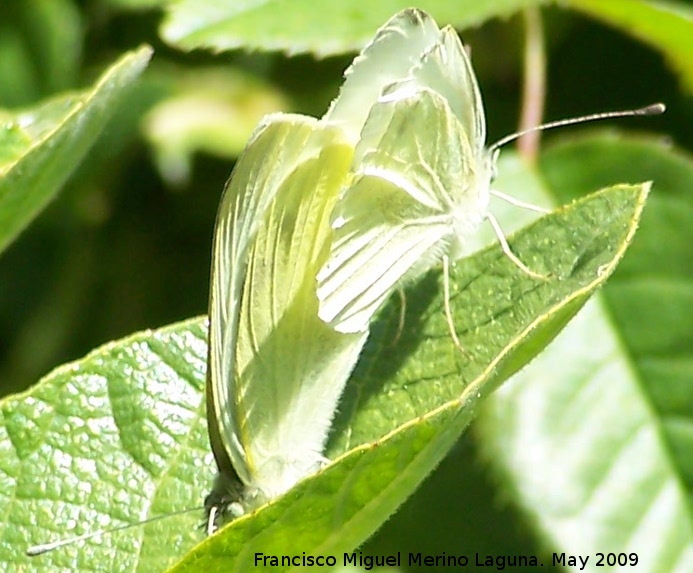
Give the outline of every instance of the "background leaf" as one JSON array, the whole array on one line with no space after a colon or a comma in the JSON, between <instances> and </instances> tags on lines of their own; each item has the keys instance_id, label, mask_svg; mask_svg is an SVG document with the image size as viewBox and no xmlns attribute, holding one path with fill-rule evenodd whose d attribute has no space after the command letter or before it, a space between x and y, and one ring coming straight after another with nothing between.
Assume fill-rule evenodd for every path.
<instances>
[{"instance_id":1,"label":"background leaf","mask_svg":"<svg viewBox=\"0 0 693 573\"><path fill-rule=\"evenodd\" d=\"M203 393L206 364L206 332L200 319L155 332L144 332L97 349L82 360L57 369L29 393L2 401L3 486L2 508L11 516L3 528L0 545L1 561L35 571L161 571L202 537L199 513L188 513L142 527L107 535L87 546L77 544L33 559L22 555L29 545L87 531L139 522L149 516L198 506L211 483L209 469L214 464L209 450L204 413Z\"/></svg>"},{"instance_id":2,"label":"background leaf","mask_svg":"<svg viewBox=\"0 0 693 573\"><path fill-rule=\"evenodd\" d=\"M221 157L236 157L241 153L254 128L265 115L289 109L290 105L283 93L255 76L227 66L203 68L198 67L191 70L174 69L163 66L156 70L163 83L171 84L170 93L150 109L143 120L143 133L154 151L156 163L162 177L170 186L179 187L188 184L195 152L204 152Z\"/></svg>"},{"instance_id":3,"label":"background leaf","mask_svg":"<svg viewBox=\"0 0 693 573\"><path fill-rule=\"evenodd\" d=\"M693 6L678 2L634 2L627 0L618 0L610 2L600 2L596 0L569 0L575 8L622 30L662 51L680 75L688 91L693 90L693 38L691 34L693 26Z\"/></svg>"},{"instance_id":4,"label":"background leaf","mask_svg":"<svg viewBox=\"0 0 693 573\"><path fill-rule=\"evenodd\" d=\"M682 572L692 567L693 539L688 502L691 480L687 459L689 404L687 397L691 376L690 344L693 340L692 324L675 309L685 308L691 302L691 250L688 244L667 241L667 236L682 238L690 234L693 211L687 197L693 172L684 157L671 156L659 143L633 140L625 142L613 137L585 138L556 147L541 161L548 181L565 196L578 194L606 177L597 166L589 171L582 162L591 155L603 158L613 170L621 170L623 178L650 177L658 182L635 247L600 299L601 304L592 304L547 351L492 400L480 421L480 434L486 453L522 504L554 546L571 553L593 554L598 551L637 552L643 569ZM587 529L596 533L593 538L574 534Z\"/></svg>"},{"instance_id":5,"label":"background leaf","mask_svg":"<svg viewBox=\"0 0 693 573\"><path fill-rule=\"evenodd\" d=\"M147 64L152 49L145 47L125 56L102 76L93 89L80 95L61 97L29 110L5 117L11 151L1 151L0 155L6 156L7 161L0 166L0 251L4 249L54 196L97 137L113 109L126 94L126 90ZM17 130L21 130L23 145L19 149ZM5 146L3 137L0 141L0 149Z\"/></svg>"},{"instance_id":6,"label":"background leaf","mask_svg":"<svg viewBox=\"0 0 693 573\"><path fill-rule=\"evenodd\" d=\"M6 3L3 7L3 18L0 24L0 91L3 105L14 107L28 104L46 94L70 88L77 77L81 59L84 30L82 14L70 0L28 0L21 2Z\"/></svg>"},{"instance_id":7,"label":"background leaf","mask_svg":"<svg viewBox=\"0 0 693 573\"><path fill-rule=\"evenodd\" d=\"M389 0L375 3L362 0L331 3L327 10L315 10L315 5L308 0L273 0L237 2L233 4L219 0L206 0L202 2L185 0L171 4L161 30L162 37L168 42L182 49L206 48L220 51L240 48L283 51L293 55L308 51L320 57L360 50L373 36L374 31L397 12L411 6L407 1ZM493 16L506 16L525 7L542 3L542 0L504 0L500 1L448 0L423 0L415 6L428 12L439 22L449 22L460 28L474 26Z\"/></svg>"}]
</instances>

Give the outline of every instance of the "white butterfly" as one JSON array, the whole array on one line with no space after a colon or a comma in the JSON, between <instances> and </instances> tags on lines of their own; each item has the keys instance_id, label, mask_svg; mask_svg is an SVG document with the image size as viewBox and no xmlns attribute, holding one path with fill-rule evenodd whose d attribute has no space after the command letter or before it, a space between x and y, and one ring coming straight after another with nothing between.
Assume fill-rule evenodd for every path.
<instances>
[{"instance_id":1,"label":"white butterfly","mask_svg":"<svg viewBox=\"0 0 693 573\"><path fill-rule=\"evenodd\" d=\"M484 148L485 128L481 99L471 65L453 28L439 29L427 14L411 8L398 14L381 28L347 73L343 89L322 120L278 113L263 120L239 159L220 202L214 240L210 297L209 363L207 389L209 435L221 476L209 501L211 529L216 509L241 499L233 512L249 509L281 495L326 462L322 452L340 396L365 341L372 316L396 285L416 277L441 260L461 256L466 240L486 217L495 227L506 252L525 272L532 273L512 254L488 208L495 153Z\"/></svg>"},{"instance_id":2,"label":"white butterfly","mask_svg":"<svg viewBox=\"0 0 693 573\"><path fill-rule=\"evenodd\" d=\"M343 124L358 100L373 100L356 147L352 167L354 180L343 192L333 215L334 236L329 260L318 274L321 317L342 333L363 330L394 288L418 277L442 260L459 258L464 251L465 241L489 215L490 183L494 173L495 153L485 149L485 123L480 92L468 57L454 29L447 27L440 31L431 18L420 10L410 9L396 15L386 24L348 70L342 93L325 118ZM383 74L379 70L394 53L402 64L395 74Z\"/></svg>"},{"instance_id":3,"label":"white butterfly","mask_svg":"<svg viewBox=\"0 0 693 573\"><path fill-rule=\"evenodd\" d=\"M315 275L325 260L330 229L330 214L346 176L353 152L340 129L306 116L277 114L263 120L238 161L220 202L214 237L210 298L209 358L207 394L209 439L221 474L208 501L211 529L218 508L243 499L230 509L237 513L275 498L318 469L324 460L322 451L340 395L366 338L366 332L346 335L337 332L319 319Z\"/></svg>"},{"instance_id":4,"label":"white butterfly","mask_svg":"<svg viewBox=\"0 0 693 573\"><path fill-rule=\"evenodd\" d=\"M484 219L490 223L506 255L524 272L536 278L547 278L527 268L511 250L496 219L488 209L491 194L517 206L544 213L545 209L523 202L491 189L499 147L523 133L510 135L490 147L485 147L485 119L481 96L471 62L455 30L448 26L440 30L431 17L419 9L407 9L392 17L346 71L343 88L324 119L341 127L356 144L352 167L353 179L343 190L331 220L334 232L329 259L317 274L320 317L342 333L366 330L373 316L395 288L413 280L443 261L446 312L452 337L459 347L449 309L449 261L461 258ZM598 119L663 113L664 105L657 104L636 110L602 113L549 123L529 130L544 129Z\"/></svg>"}]
</instances>

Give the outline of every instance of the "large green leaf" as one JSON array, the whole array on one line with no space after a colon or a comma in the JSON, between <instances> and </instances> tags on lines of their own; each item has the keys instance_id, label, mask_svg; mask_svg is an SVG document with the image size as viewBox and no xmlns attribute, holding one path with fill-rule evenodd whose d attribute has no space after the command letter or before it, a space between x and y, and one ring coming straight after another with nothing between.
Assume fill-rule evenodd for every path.
<instances>
[{"instance_id":1,"label":"large green leaf","mask_svg":"<svg viewBox=\"0 0 693 573\"><path fill-rule=\"evenodd\" d=\"M310 52L321 57L360 50L373 36L375 30L400 10L411 7L411 3L404 0L371 1L363 0L331 2L316 10L312 0L248 0L232 2L225 0L184 0L170 4L166 18L161 27L161 35L168 42L182 49L208 48L218 51L242 48L252 50L279 50L292 54ZM528 6L540 4L546 0L422 0L415 6L429 13L442 25L450 23L459 28L475 26L493 17L504 17Z\"/></svg>"},{"instance_id":2,"label":"large green leaf","mask_svg":"<svg viewBox=\"0 0 693 573\"><path fill-rule=\"evenodd\" d=\"M633 237L648 186L623 186L610 189L551 214L521 232L511 242L513 249L532 267L552 274L545 282L526 276L495 246L459 263L453 271L452 309L465 353L453 346L442 307L441 276L433 272L409 291L404 330L398 337L399 306L396 301L384 310L344 396L327 454L337 461L278 500L234 522L193 550L175 571L248 571L256 551L272 554L316 553L337 555L352 550L377 529L447 453L476 412L480 401L511 374L540 352L611 273ZM3 512L11 517L2 530L0 560L37 570L160 571L202 539L201 510L125 531L106 534L100 540L65 547L30 559L22 555L28 546L95 529L136 522L148 516L198 506L211 485L213 462L207 446L203 404L206 344L201 318L154 332L144 332L98 349L81 361L59 368L26 394L3 400Z\"/></svg>"},{"instance_id":3,"label":"large green leaf","mask_svg":"<svg viewBox=\"0 0 693 573\"><path fill-rule=\"evenodd\" d=\"M7 518L1 532L0 561L39 571L160 571L200 540L201 510L128 531L106 535L97 544L75 545L30 560L21 555L32 543L126 523L136 523L149 516L199 506L211 482L213 461L207 440L203 398L206 363L206 330L202 319L198 319L156 331L147 331L97 349L82 360L55 370L29 392L1 402L2 422L2 509Z\"/></svg>"},{"instance_id":4,"label":"large green leaf","mask_svg":"<svg viewBox=\"0 0 693 573\"><path fill-rule=\"evenodd\" d=\"M4 249L32 220L56 194L98 136L114 110L127 94L127 89L147 65L151 54L150 47L143 47L125 55L99 78L93 88L74 95L63 95L33 108L15 112L0 112L3 122L0 132L0 252Z\"/></svg>"},{"instance_id":5,"label":"large green leaf","mask_svg":"<svg viewBox=\"0 0 693 573\"><path fill-rule=\"evenodd\" d=\"M538 537L555 552L593 556L586 570L600 571L594 557L598 552L639 555L639 571L661 573L693 569L693 531L689 498L693 483L690 458L693 366L693 327L689 313L693 299L693 166L689 158L675 153L657 141L601 136L571 140L546 152L541 165L547 183L561 201L580 195L608 180L652 179L655 183L647 213L632 249L601 297L590 304L544 353L482 407L477 427L480 444L509 496L528 515Z\"/></svg>"}]
</instances>

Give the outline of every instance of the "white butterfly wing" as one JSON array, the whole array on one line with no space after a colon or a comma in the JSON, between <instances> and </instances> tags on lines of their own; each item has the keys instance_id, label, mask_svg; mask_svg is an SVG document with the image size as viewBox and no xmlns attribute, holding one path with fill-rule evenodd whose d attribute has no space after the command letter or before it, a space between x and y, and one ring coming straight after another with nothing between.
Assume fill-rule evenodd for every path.
<instances>
[{"instance_id":1,"label":"white butterfly wing","mask_svg":"<svg viewBox=\"0 0 693 573\"><path fill-rule=\"evenodd\" d=\"M366 328L374 313L395 287L414 279L440 261L442 255L454 248L454 244L476 228L485 214L488 191L478 180L483 177L481 161L468 133L460 123L445 99L433 91L405 85L392 87L373 108L364 128L364 135L355 154L363 158L357 166L353 185L344 190L333 216L334 235L328 262L318 273L320 308L320 317L342 333Z\"/></svg>"},{"instance_id":2,"label":"white butterfly wing","mask_svg":"<svg viewBox=\"0 0 693 573\"><path fill-rule=\"evenodd\" d=\"M353 144L358 141L361 130L371 107L377 100L386 86L407 76L412 68L419 63L422 54L429 50L440 41L440 32L434 20L426 13L417 9L407 9L395 15L377 31L373 39L354 60L345 73L345 80L338 96L332 103L323 120L336 124L346 131Z\"/></svg>"},{"instance_id":3,"label":"white butterfly wing","mask_svg":"<svg viewBox=\"0 0 693 573\"><path fill-rule=\"evenodd\" d=\"M335 236L329 262L319 273L320 317L341 332L356 332L368 326L373 316L394 289L419 268L425 270L429 263L436 260L450 240L450 217L443 212L435 212L418 202L405 192L391 172L363 173L349 191L348 200L339 211L340 219L336 221ZM399 218L396 213L406 213L406 217Z\"/></svg>"},{"instance_id":4,"label":"white butterfly wing","mask_svg":"<svg viewBox=\"0 0 693 573\"><path fill-rule=\"evenodd\" d=\"M259 125L238 161L221 198L214 234L210 294L209 352L207 390L207 411L210 439L216 460L222 472L233 473L234 467L245 484L251 479L251 470L246 467L243 446L238 442L239 430L238 419L233 414L232 406L236 400L234 377L236 346L241 297L246 275L248 253L259 228L264 214L286 177L286 172L280 168L272 169L267 166L295 166L302 152L303 145L313 132L316 121L300 116L274 115L268 117Z\"/></svg>"},{"instance_id":5,"label":"white butterfly wing","mask_svg":"<svg viewBox=\"0 0 693 573\"><path fill-rule=\"evenodd\" d=\"M440 41L424 55L420 62L412 69L411 76L417 86L428 88L436 92L445 99L475 147L479 149L485 145L486 129L482 98L470 59L455 30L447 25L441 32Z\"/></svg>"},{"instance_id":6,"label":"white butterfly wing","mask_svg":"<svg viewBox=\"0 0 693 573\"><path fill-rule=\"evenodd\" d=\"M348 171L353 153L340 130L304 117L289 117L267 126L262 135L264 146L256 138L248 149L252 157L238 165L229 187L259 196L240 202L237 216L227 215L234 228L219 226L215 250L215 269L219 267L219 281L214 283L215 297L229 293L223 305L213 305L211 342L221 339L211 350L217 357L212 386L215 400L214 421L231 462L257 504L280 494L320 466L324 443L340 395L366 338L365 332L346 336L336 332L319 319L315 276L327 254L326 243L330 234L330 214ZM236 237L235 229L245 232L250 227L253 232L250 236ZM243 256L232 246L243 240L245 247ZM233 295L224 288L234 285ZM244 208L260 204L265 208Z\"/></svg>"},{"instance_id":7,"label":"white butterfly wing","mask_svg":"<svg viewBox=\"0 0 693 573\"><path fill-rule=\"evenodd\" d=\"M382 89L363 126L354 156L355 183L344 192L334 218L335 235L329 261L319 273L320 316L340 331L347 332L364 328L395 286L419 276L446 254L454 259L461 255L466 238L477 228L487 209L492 162L484 148L485 120L481 96L471 62L455 30L448 26L440 31L430 17L417 10L407 10L397 15L380 30L373 43L354 62L353 94L365 93L365 102L373 96L359 82L368 80L368 73L382 80L393 78L413 63L406 73L389 84L374 81L371 89ZM327 115L350 110L357 104L349 100L348 78L342 93ZM395 41L407 36L419 39L415 49L422 49L416 56ZM389 55L393 68L388 68L378 56ZM378 65L394 71L390 76L378 71Z\"/></svg>"}]
</instances>

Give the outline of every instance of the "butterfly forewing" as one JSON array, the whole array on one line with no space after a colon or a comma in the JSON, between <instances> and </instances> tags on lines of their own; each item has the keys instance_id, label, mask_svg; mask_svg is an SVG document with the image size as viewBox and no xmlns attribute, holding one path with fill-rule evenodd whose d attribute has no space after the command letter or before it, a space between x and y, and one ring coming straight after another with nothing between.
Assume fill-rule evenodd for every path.
<instances>
[{"instance_id":1,"label":"butterfly forewing","mask_svg":"<svg viewBox=\"0 0 693 573\"><path fill-rule=\"evenodd\" d=\"M339 397L365 340L365 332L349 335L339 334L318 318L315 274L328 254L326 244L331 233L330 214L346 178L353 151L339 127L297 116L276 116L251 143L238 164L227 193L242 196L228 201L231 211L221 211L215 242L211 339L211 384L214 403L210 419L227 455L246 488L246 508L276 497L320 466L324 444Z\"/></svg>"},{"instance_id":2,"label":"butterfly forewing","mask_svg":"<svg viewBox=\"0 0 693 573\"><path fill-rule=\"evenodd\" d=\"M294 168L288 171L279 191L267 212L249 255L250 264L241 306L236 371L236 394L243 398L235 403L235 415L244 421L240 435L246 457L253 469L253 483L261 500L275 497L318 468L324 459L322 452L339 397L365 340L365 331L348 336L336 332L319 319L315 276L327 256L326 244L331 233L330 214L348 172L352 151L340 130L321 123L303 145L303 152Z\"/></svg>"},{"instance_id":3,"label":"butterfly forewing","mask_svg":"<svg viewBox=\"0 0 693 573\"><path fill-rule=\"evenodd\" d=\"M485 145L485 120L481 95L470 59L455 30L446 26L440 33L440 39L430 51L425 54L411 72L412 81L419 87L425 87L434 91L444 98L468 135L473 148L480 149Z\"/></svg>"},{"instance_id":4,"label":"butterfly forewing","mask_svg":"<svg viewBox=\"0 0 693 573\"><path fill-rule=\"evenodd\" d=\"M259 228L264 214L285 178L285 173L278 169L268 169L268 165L295 165L306 141L310 136L317 121L303 116L276 115L269 116L259 125L239 160L221 198L214 235L210 294L209 365L207 385L207 413L210 438L217 463L222 471L232 471L233 467L246 484L251 478L251 473L245 462L243 446L237 439L240 434L239 421L233 414L232 406L237 399L233 377L241 296L245 279L248 253Z\"/></svg>"},{"instance_id":5,"label":"butterfly forewing","mask_svg":"<svg viewBox=\"0 0 693 573\"><path fill-rule=\"evenodd\" d=\"M487 211L491 170L491 162L484 147L485 122L480 92L469 58L455 30L450 27L439 30L433 20L419 10L409 9L394 16L378 33L375 39L349 69L344 88L328 113L332 118L350 109L348 100L361 90L368 105L374 93L362 87L374 77L381 79L370 88L381 90L366 116L355 151L352 167L355 181L344 190L333 217L334 237L328 262L318 273L321 318L342 332L366 328L373 315L395 287L414 279L446 256L454 259L461 255L467 238L475 231ZM411 52L399 44L403 38L413 39ZM376 71L380 68L392 70L392 75ZM393 64L384 60L385 54L391 57Z\"/></svg>"},{"instance_id":6,"label":"butterfly forewing","mask_svg":"<svg viewBox=\"0 0 693 573\"><path fill-rule=\"evenodd\" d=\"M420 62L421 54L430 50L440 39L440 31L435 22L428 14L416 9L410 9L397 14L379 29L375 37L354 60L345 73L345 80L339 94L324 117L325 121L335 123L345 130L352 144L359 140L360 132L370 108L377 100L386 86L406 76L413 67Z\"/></svg>"}]
</instances>

